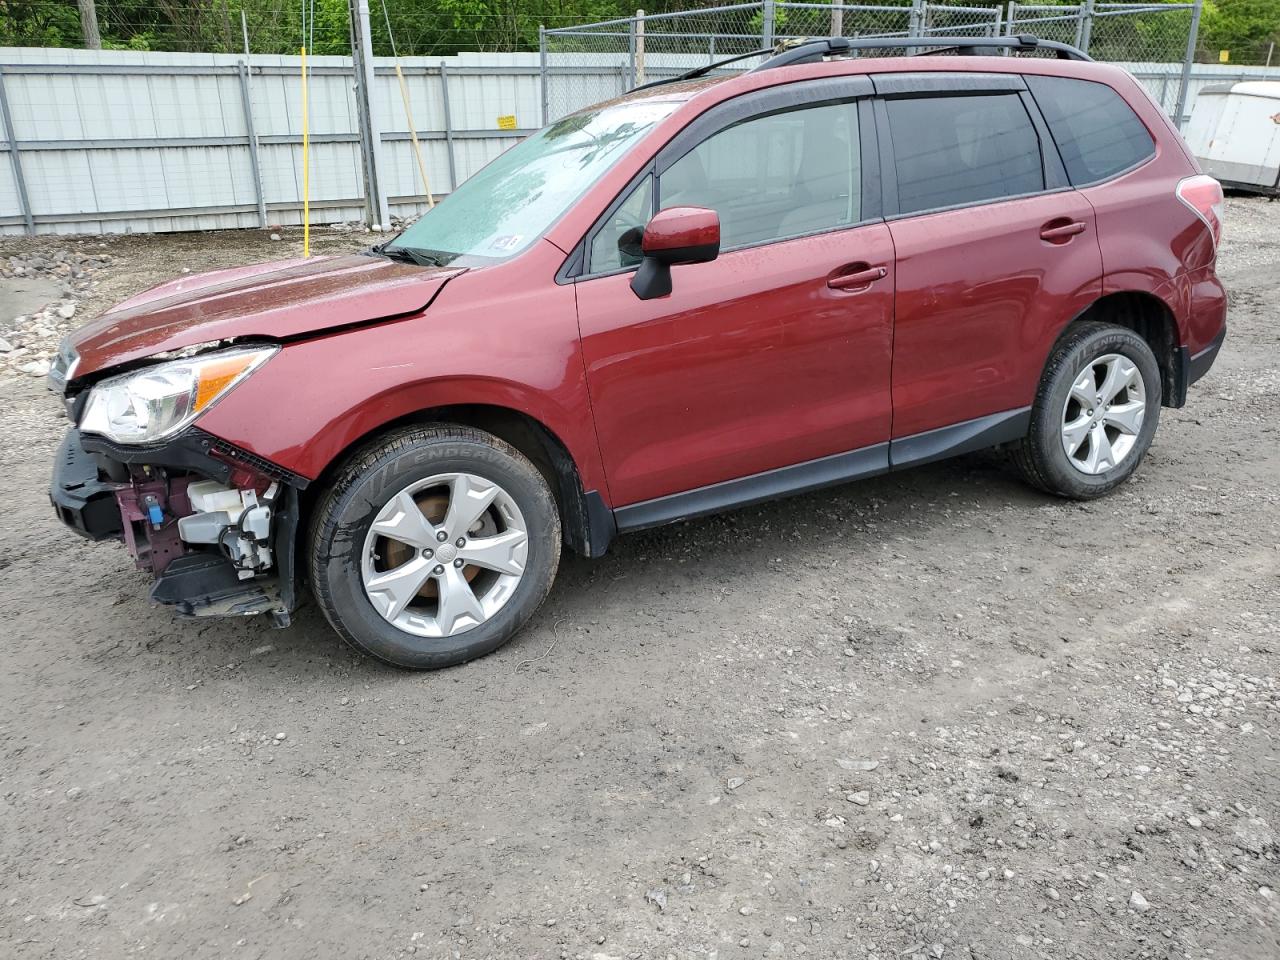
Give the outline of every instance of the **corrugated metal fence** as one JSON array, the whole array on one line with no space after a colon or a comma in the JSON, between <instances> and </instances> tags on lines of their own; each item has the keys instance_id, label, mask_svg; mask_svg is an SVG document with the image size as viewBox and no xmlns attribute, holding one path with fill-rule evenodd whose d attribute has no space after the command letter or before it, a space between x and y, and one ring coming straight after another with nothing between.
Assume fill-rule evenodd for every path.
<instances>
[{"instance_id":1,"label":"corrugated metal fence","mask_svg":"<svg viewBox=\"0 0 1280 960\"><path fill-rule=\"evenodd\" d=\"M1190 70L1185 110L1189 114L1200 91L1207 86L1222 84L1245 80L1280 80L1280 67L1242 66L1227 64L1194 64ZM1176 107L1181 67L1175 64L1140 62L1122 62L1114 64L1127 70L1138 79L1157 102L1172 116Z\"/></svg>"},{"instance_id":2,"label":"corrugated metal fence","mask_svg":"<svg viewBox=\"0 0 1280 960\"><path fill-rule=\"evenodd\" d=\"M301 223L301 65L298 57L0 48L0 233L76 233L168 231ZM401 59L433 194L442 195L540 124L540 84L537 54L486 54ZM351 59L339 57L309 57L312 222L362 219L364 190ZM394 214L412 215L425 209L425 194L412 156L409 129L391 60L376 60L372 101L382 131L383 185Z\"/></svg>"},{"instance_id":3,"label":"corrugated metal fence","mask_svg":"<svg viewBox=\"0 0 1280 960\"><path fill-rule=\"evenodd\" d=\"M0 233L78 233L175 231L301 223L301 67L297 57L92 51L42 48L0 50ZM543 100L538 54L475 53L449 58L407 58L401 61L433 194L442 195L540 124ZM313 56L310 60L311 207L313 223L360 220L364 212L364 189L351 59ZM376 60L373 103L383 143L381 180L393 213L410 217L425 209L425 197L411 150L409 130L391 60ZM626 53L560 63L548 80L551 97L590 90L593 101L621 93L629 81ZM1181 70L1179 63L1124 63L1172 113ZM1280 69L1196 65L1191 76L1189 103L1201 86L1244 77L1280 77ZM649 58L660 69L661 55Z\"/></svg>"}]
</instances>

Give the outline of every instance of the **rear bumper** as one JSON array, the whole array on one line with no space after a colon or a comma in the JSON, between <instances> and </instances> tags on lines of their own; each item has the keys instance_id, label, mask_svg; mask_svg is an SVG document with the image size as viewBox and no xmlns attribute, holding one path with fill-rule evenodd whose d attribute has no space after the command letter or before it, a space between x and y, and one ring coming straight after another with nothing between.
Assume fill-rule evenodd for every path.
<instances>
[{"instance_id":1,"label":"rear bumper","mask_svg":"<svg viewBox=\"0 0 1280 960\"><path fill-rule=\"evenodd\" d=\"M1205 376L1212 367L1225 340L1227 330L1224 322L1219 332L1205 347L1193 355L1187 346L1181 346L1175 355L1178 364L1172 389L1173 393L1167 405L1174 407L1181 407L1185 405L1190 386Z\"/></svg>"},{"instance_id":2,"label":"rear bumper","mask_svg":"<svg viewBox=\"0 0 1280 960\"><path fill-rule=\"evenodd\" d=\"M1187 385L1193 384L1205 376L1212 367L1225 340L1227 330L1224 324L1220 332L1207 347L1187 359Z\"/></svg>"}]
</instances>

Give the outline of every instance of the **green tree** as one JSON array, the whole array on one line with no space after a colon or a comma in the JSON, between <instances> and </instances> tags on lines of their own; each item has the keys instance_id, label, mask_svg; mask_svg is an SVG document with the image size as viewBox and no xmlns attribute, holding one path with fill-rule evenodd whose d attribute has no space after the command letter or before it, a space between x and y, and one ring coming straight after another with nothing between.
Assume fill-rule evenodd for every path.
<instances>
[{"instance_id":1,"label":"green tree","mask_svg":"<svg viewBox=\"0 0 1280 960\"><path fill-rule=\"evenodd\" d=\"M1204 4L1200 34L1199 47L1206 59L1216 60L1219 50L1229 50L1233 61L1249 63L1265 57L1268 45L1274 43L1280 48L1280 0L1213 0Z\"/></svg>"}]
</instances>

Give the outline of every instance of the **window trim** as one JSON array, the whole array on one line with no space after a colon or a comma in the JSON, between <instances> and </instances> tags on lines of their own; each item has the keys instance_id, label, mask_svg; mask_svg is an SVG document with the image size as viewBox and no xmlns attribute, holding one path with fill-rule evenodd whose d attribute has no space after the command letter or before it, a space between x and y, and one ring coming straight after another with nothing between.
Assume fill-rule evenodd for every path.
<instances>
[{"instance_id":1,"label":"window trim","mask_svg":"<svg viewBox=\"0 0 1280 960\"><path fill-rule=\"evenodd\" d=\"M937 83L930 74L925 82L911 85L894 83L892 91L875 97L875 115L883 146L881 168L886 171L883 200L884 218L887 222L1063 192L1075 189L1068 179L1058 148L1021 74L997 75L978 75L975 81L957 88L944 81L953 75L941 74ZM896 175L897 163L886 101L908 99L943 99L993 95L998 96L1016 96L1026 112L1038 142L1042 178L1046 186L1039 190L903 212L901 208ZM988 82L993 76L997 82Z\"/></svg>"},{"instance_id":2,"label":"window trim","mask_svg":"<svg viewBox=\"0 0 1280 960\"><path fill-rule=\"evenodd\" d=\"M656 152L649 162L631 178L605 208L574 247L556 274L555 281L560 284L631 273L637 266L622 267L596 273L589 272L588 254L593 239L641 181L649 174L656 178L652 196L650 216L660 210L661 174L684 155L723 130L758 117L830 104L845 103L853 110L859 136L861 158L861 220L824 230L724 249L725 253L851 229L882 220L883 191L872 188L881 181L881 150L877 129L868 106L874 91L870 78L864 74L793 82L750 92L716 104L692 120Z\"/></svg>"},{"instance_id":3,"label":"window trim","mask_svg":"<svg viewBox=\"0 0 1280 960\"><path fill-rule=\"evenodd\" d=\"M581 244L581 253L578 278L609 276L634 271L639 265L623 266L599 271L589 272L591 255L591 251L597 238L620 208L630 199L633 193L646 179L653 178L653 185L650 192L650 200L648 218L652 218L656 211L656 203L658 195L658 184L657 175L652 171L655 164L651 161L614 199L585 235Z\"/></svg>"},{"instance_id":4,"label":"window trim","mask_svg":"<svg viewBox=\"0 0 1280 960\"><path fill-rule=\"evenodd\" d=\"M1026 86L1020 73L933 72L897 72L872 75L877 97L888 99L908 98L937 95L973 95L996 94L1025 90Z\"/></svg>"},{"instance_id":5,"label":"window trim","mask_svg":"<svg viewBox=\"0 0 1280 960\"><path fill-rule=\"evenodd\" d=\"M1044 79L1063 79L1086 83L1093 83L1103 87L1112 93L1127 108L1151 141L1151 151L1142 158L1126 167L1106 176L1085 182L1077 183L1072 182L1065 168L1065 160L1062 160L1064 175L1073 188L1079 190L1106 183L1133 172L1156 160L1161 152L1161 140L1123 94L1117 89L1102 81L1073 77L1062 77L1048 74ZM1061 156L1061 147L1043 115L1030 84L1027 84L1027 95L1035 105L1037 114L1040 114L1051 142L1055 144L1055 149Z\"/></svg>"}]
</instances>

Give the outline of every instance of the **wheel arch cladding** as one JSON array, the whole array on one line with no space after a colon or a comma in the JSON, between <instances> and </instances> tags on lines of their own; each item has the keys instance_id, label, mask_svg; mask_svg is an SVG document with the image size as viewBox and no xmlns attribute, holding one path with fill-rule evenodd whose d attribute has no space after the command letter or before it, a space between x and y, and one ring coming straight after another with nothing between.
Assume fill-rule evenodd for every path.
<instances>
[{"instance_id":1,"label":"wheel arch cladding","mask_svg":"<svg viewBox=\"0 0 1280 960\"><path fill-rule=\"evenodd\" d=\"M321 473L302 495L300 528L304 530L322 493L351 458L386 434L406 426L445 423L469 426L489 433L514 447L531 461L547 483L560 513L564 544L583 556L591 557L603 554L613 535L612 513L605 507L595 491L584 491L580 471L567 446L553 430L532 415L514 408L483 402L430 407L381 423L348 442L330 461Z\"/></svg>"},{"instance_id":2,"label":"wheel arch cladding","mask_svg":"<svg viewBox=\"0 0 1280 960\"><path fill-rule=\"evenodd\" d=\"M1179 407L1184 405L1187 387L1185 366L1181 361L1181 340L1175 315L1169 304L1154 294L1133 290L1110 293L1100 298L1063 329L1049 354L1082 322L1100 322L1129 329L1141 336L1155 355L1161 374L1162 406Z\"/></svg>"}]
</instances>

